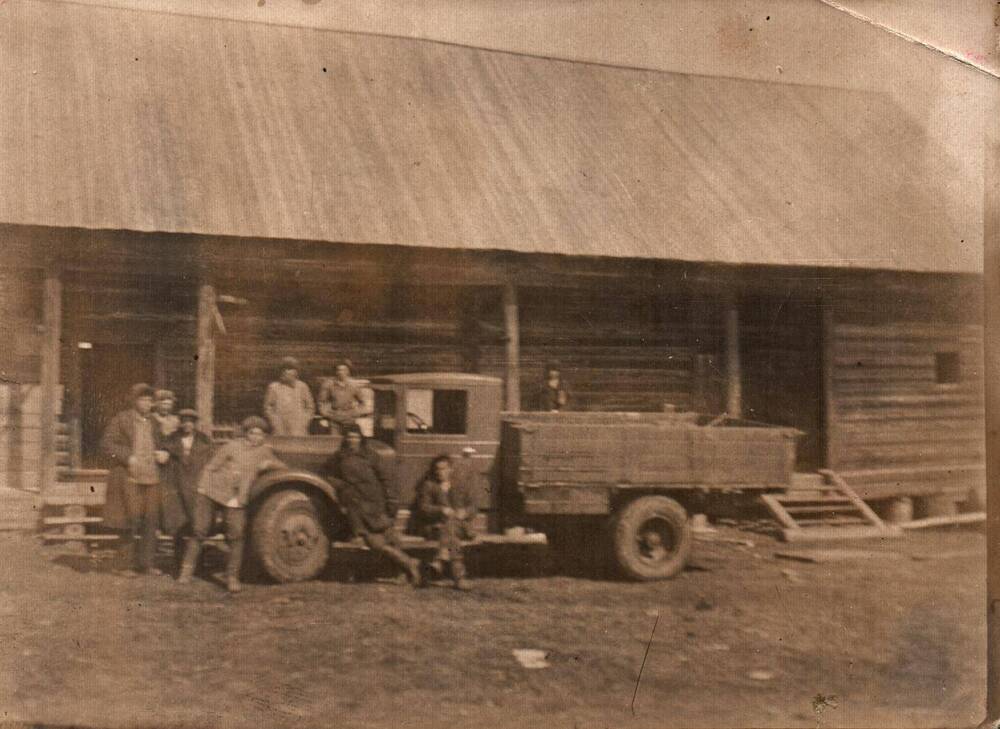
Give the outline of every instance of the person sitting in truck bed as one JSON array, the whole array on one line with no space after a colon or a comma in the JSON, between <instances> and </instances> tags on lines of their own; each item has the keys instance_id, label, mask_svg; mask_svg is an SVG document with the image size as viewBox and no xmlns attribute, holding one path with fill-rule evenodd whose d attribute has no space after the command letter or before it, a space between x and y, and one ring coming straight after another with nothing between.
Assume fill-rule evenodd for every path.
<instances>
[{"instance_id":1,"label":"person sitting in truck bed","mask_svg":"<svg viewBox=\"0 0 1000 729\"><path fill-rule=\"evenodd\" d=\"M324 464L320 472L327 480L338 481L342 484L337 494L346 511L354 535L361 538L369 548L383 554L404 571L413 587L420 587L421 577L418 561L409 557L402 551L399 538L394 527L394 521L398 507L398 500L374 453L370 451L360 430L357 425L350 425L345 434L339 450Z\"/></svg>"},{"instance_id":2,"label":"person sitting in truck bed","mask_svg":"<svg viewBox=\"0 0 1000 729\"><path fill-rule=\"evenodd\" d=\"M364 400L361 389L351 379L350 363L345 360L337 364L335 371L335 378L323 380L317 399L320 414L328 419L339 428L340 432L344 433L350 426L355 424L356 419L363 414Z\"/></svg>"},{"instance_id":3,"label":"person sitting in truck bed","mask_svg":"<svg viewBox=\"0 0 1000 729\"><path fill-rule=\"evenodd\" d=\"M455 588L461 590L467 590L466 572L462 550L462 541L476 538L473 526L478 510L477 498L474 490L466 479L455 478L452 461L449 455L439 455L433 459L427 477L420 486L415 518L417 528L425 538L439 540L438 552L429 566L436 574L444 574L444 562L450 562L451 574Z\"/></svg>"},{"instance_id":4,"label":"person sitting in truck bed","mask_svg":"<svg viewBox=\"0 0 1000 729\"><path fill-rule=\"evenodd\" d=\"M558 365L554 363L548 363L545 368L544 380L539 390L537 398L536 409L540 411L555 412L567 409L569 394L561 377L561 373Z\"/></svg>"}]
</instances>

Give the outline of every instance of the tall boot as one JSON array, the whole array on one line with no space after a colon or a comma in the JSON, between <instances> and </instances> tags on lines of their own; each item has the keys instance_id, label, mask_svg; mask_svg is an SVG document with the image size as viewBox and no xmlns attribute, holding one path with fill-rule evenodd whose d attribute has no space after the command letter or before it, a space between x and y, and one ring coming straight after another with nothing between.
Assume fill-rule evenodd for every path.
<instances>
[{"instance_id":1,"label":"tall boot","mask_svg":"<svg viewBox=\"0 0 1000 729\"><path fill-rule=\"evenodd\" d=\"M227 559L226 575L227 589L230 593L237 593L242 591L242 584L239 579L242 562L243 561L244 539L230 541L230 552Z\"/></svg>"},{"instance_id":2,"label":"tall boot","mask_svg":"<svg viewBox=\"0 0 1000 729\"><path fill-rule=\"evenodd\" d=\"M422 578L419 566L419 561L408 556L401 550L396 547L390 545L386 545L380 550L405 571L412 587L420 587L422 583Z\"/></svg>"},{"instance_id":3,"label":"tall boot","mask_svg":"<svg viewBox=\"0 0 1000 729\"><path fill-rule=\"evenodd\" d=\"M466 569L462 557L458 556L453 558L451 562L451 569L453 581L453 585L456 590L467 591L470 587L466 579Z\"/></svg>"},{"instance_id":4,"label":"tall boot","mask_svg":"<svg viewBox=\"0 0 1000 729\"><path fill-rule=\"evenodd\" d=\"M197 565L201 547L201 543L199 539L195 537L189 537L186 542L184 554L178 579L178 583L185 584L190 583Z\"/></svg>"}]
</instances>

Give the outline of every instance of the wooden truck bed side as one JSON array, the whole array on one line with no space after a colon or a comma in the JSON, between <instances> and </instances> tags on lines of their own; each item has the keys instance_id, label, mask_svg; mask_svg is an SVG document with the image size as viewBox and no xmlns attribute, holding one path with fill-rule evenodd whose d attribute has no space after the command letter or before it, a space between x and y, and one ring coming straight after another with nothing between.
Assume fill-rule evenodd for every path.
<instances>
[{"instance_id":1,"label":"wooden truck bed side","mask_svg":"<svg viewBox=\"0 0 1000 729\"><path fill-rule=\"evenodd\" d=\"M786 487L792 480L797 430L727 421L714 425L703 424L695 413L589 413L555 414L518 413L505 415L501 435L502 469L505 506L529 513L608 514L612 490L633 488L690 489L770 489Z\"/></svg>"}]
</instances>

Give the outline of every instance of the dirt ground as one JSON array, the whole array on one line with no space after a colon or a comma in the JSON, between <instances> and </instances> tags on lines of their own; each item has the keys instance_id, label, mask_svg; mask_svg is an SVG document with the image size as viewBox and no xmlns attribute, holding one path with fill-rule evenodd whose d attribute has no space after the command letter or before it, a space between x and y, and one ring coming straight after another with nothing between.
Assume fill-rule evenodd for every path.
<instances>
[{"instance_id":1,"label":"dirt ground","mask_svg":"<svg viewBox=\"0 0 1000 729\"><path fill-rule=\"evenodd\" d=\"M124 578L113 573L108 554L67 556L25 534L0 533L0 721L99 727L518 726L593 727L700 726L973 726L982 718L985 695L985 536L977 530L922 532L879 543L836 545L851 549L870 547L878 556L815 565L776 558L774 552L790 548L760 535L727 530L719 536L753 540L753 547L718 541L698 541L692 567L671 582L639 584L556 574L547 569L545 545L481 554L474 562L474 591L463 594L438 586L416 591L382 577L349 579L356 556L319 582L289 585L253 584L233 598L204 578L185 588L168 577ZM547 652L547 668L525 669L511 654L516 649L538 649Z\"/></svg>"}]
</instances>

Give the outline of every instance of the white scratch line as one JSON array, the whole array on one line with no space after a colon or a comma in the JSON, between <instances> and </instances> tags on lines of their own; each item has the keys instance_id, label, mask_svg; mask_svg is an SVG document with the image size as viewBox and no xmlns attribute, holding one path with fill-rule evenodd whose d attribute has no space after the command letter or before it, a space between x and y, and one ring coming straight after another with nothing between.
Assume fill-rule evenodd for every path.
<instances>
[{"instance_id":1,"label":"white scratch line","mask_svg":"<svg viewBox=\"0 0 1000 729\"><path fill-rule=\"evenodd\" d=\"M877 21L833 0L819 0L819 2L861 21L865 22L906 40L942 54L994 78L1000 78L1000 71L991 69L955 52L942 48L909 34Z\"/></svg>"},{"instance_id":2,"label":"white scratch line","mask_svg":"<svg viewBox=\"0 0 1000 729\"><path fill-rule=\"evenodd\" d=\"M630 191L617 173L613 173L613 175L618 182L629 199L633 207L637 207L634 199Z\"/></svg>"}]
</instances>

